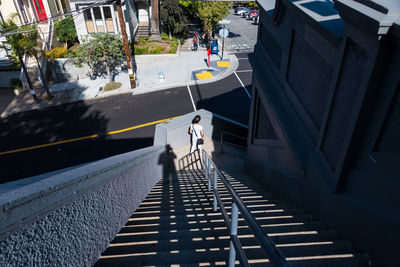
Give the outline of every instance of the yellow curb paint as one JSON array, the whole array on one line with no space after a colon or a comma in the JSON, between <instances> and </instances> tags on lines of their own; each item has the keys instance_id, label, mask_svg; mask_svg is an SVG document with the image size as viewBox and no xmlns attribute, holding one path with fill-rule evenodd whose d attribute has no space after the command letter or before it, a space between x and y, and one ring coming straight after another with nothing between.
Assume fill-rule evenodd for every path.
<instances>
[{"instance_id":1,"label":"yellow curb paint","mask_svg":"<svg viewBox=\"0 0 400 267\"><path fill-rule=\"evenodd\" d=\"M230 62L228 61L217 61L217 67L227 67L225 68L230 67Z\"/></svg>"},{"instance_id":2,"label":"yellow curb paint","mask_svg":"<svg viewBox=\"0 0 400 267\"><path fill-rule=\"evenodd\" d=\"M160 123L177 118L179 117L177 116L178 117L173 117L156 121L151 122L135 126L129 127L130 128L125 128L120 130L112 131L108 132L107 135L110 135L124 132L129 131L140 128L156 124Z\"/></svg>"},{"instance_id":3,"label":"yellow curb paint","mask_svg":"<svg viewBox=\"0 0 400 267\"><path fill-rule=\"evenodd\" d=\"M84 140L91 139L99 137L98 133L93 135L92 135L81 137L70 139L59 141L49 143L45 144L28 147L17 149L6 151L0 152L0 156L19 152L25 151L42 148L56 145L74 142ZM177 117L173 117L169 118L142 124L119 130L107 132L106 135L111 135L129 131L140 128L160 123L171 120L175 118L178 118L180 116L175 116Z\"/></svg>"},{"instance_id":4,"label":"yellow curb paint","mask_svg":"<svg viewBox=\"0 0 400 267\"><path fill-rule=\"evenodd\" d=\"M211 78L214 76L209 72L202 72L204 73L200 73L196 74L196 77L200 80Z\"/></svg>"}]
</instances>

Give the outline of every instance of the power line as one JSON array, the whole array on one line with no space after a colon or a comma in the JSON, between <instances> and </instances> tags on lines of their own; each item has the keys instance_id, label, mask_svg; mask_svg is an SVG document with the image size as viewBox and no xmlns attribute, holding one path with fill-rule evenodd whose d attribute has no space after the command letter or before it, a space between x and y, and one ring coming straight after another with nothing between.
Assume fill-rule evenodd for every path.
<instances>
[{"instance_id":1,"label":"power line","mask_svg":"<svg viewBox=\"0 0 400 267\"><path fill-rule=\"evenodd\" d=\"M91 9L91 8L103 5L114 1L116 0L105 0L103 1L99 1L92 4L88 6L86 6L82 9L78 9L72 10L69 12L52 17L48 18L45 20L38 22L34 22L22 25L13 28L11 29L16 29L23 28L29 26L35 26L42 22L43 22L56 19L63 16L68 16L56 22L54 22L54 25L59 23L64 20L68 17L70 16L74 18L74 17L78 16L87 10ZM36 29L30 29L32 30L5 32L4 34L0 35L0 38L9 36L15 34L22 33L26 33L34 31L36 31ZM72 13L77 12L76 15Z\"/></svg>"}]
</instances>

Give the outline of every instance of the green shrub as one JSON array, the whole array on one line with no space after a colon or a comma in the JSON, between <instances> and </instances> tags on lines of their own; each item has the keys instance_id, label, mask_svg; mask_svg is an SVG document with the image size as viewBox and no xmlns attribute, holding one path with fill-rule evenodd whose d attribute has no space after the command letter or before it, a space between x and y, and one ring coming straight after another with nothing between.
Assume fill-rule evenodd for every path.
<instances>
[{"instance_id":1,"label":"green shrub","mask_svg":"<svg viewBox=\"0 0 400 267\"><path fill-rule=\"evenodd\" d=\"M169 54L175 54L177 50L176 48L172 48L169 50Z\"/></svg>"},{"instance_id":2,"label":"green shrub","mask_svg":"<svg viewBox=\"0 0 400 267\"><path fill-rule=\"evenodd\" d=\"M106 91L110 91L120 88L122 85L122 83L118 82L109 82L111 83L107 83L103 90Z\"/></svg>"},{"instance_id":3,"label":"green shrub","mask_svg":"<svg viewBox=\"0 0 400 267\"><path fill-rule=\"evenodd\" d=\"M171 47L175 49L177 49L178 45L178 42L177 41L173 41L171 44Z\"/></svg>"},{"instance_id":4,"label":"green shrub","mask_svg":"<svg viewBox=\"0 0 400 267\"><path fill-rule=\"evenodd\" d=\"M73 16L70 16L56 23L54 27L54 33L56 36L58 40L65 43L74 41L77 37L74 21L72 17Z\"/></svg>"},{"instance_id":5,"label":"green shrub","mask_svg":"<svg viewBox=\"0 0 400 267\"><path fill-rule=\"evenodd\" d=\"M45 54L47 58L51 61L58 58L63 58L65 57L67 53L67 49L63 47L56 47L49 51L45 51Z\"/></svg>"},{"instance_id":6,"label":"green shrub","mask_svg":"<svg viewBox=\"0 0 400 267\"><path fill-rule=\"evenodd\" d=\"M141 48L135 47L135 55L138 55L147 54L149 49L150 48L146 47Z\"/></svg>"},{"instance_id":7,"label":"green shrub","mask_svg":"<svg viewBox=\"0 0 400 267\"><path fill-rule=\"evenodd\" d=\"M77 54L76 49L68 49L66 54L65 57L68 58L73 58L77 57Z\"/></svg>"},{"instance_id":8,"label":"green shrub","mask_svg":"<svg viewBox=\"0 0 400 267\"><path fill-rule=\"evenodd\" d=\"M17 78L12 78L10 81L11 85L14 90L19 90L19 91L23 89L21 80Z\"/></svg>"},{"instance_id":9,"label":"green shrub","mask_svg":"<svg viewBox=\"0 0 400 267\"><path fill-rule=\"evenodd\" d=\"M160 46L156 46L154 47L153 48L153 49L148 52L151 54L160 54L164 49L165 48Z\"/></svg>"},{"instance_id":10,"label":"green shrub","mask_svg":"<svg viewBox=\"0 0 400 267\"><path fill-rule=\"evenodd\" d=\"M180 37L181 38L172 37L172 41L175 42L179 43L178 42L179 39L181 45L183 45L185 41L185 39Z\"/></svg>"},{"instance_id":11,"label":"green shrub","mask_svg":"<svg viewBox=\"0 0 400 267\"><path fill-rule=\"evenodd\" d=\"M144 44L148 43L149 39L148 37L141 37L143 38L138 38L136 42L136 44L140 45L144 45Z\"/></svg>"},{"instance_id":12,"label":"green shrub","mask_svg":"<svg viewBox=\"0 0 400 267\"><path fill-rule=\"evenodd\" d=\"M163 41L169 40L169 36L165 33L162 33L161 36L162 40L165 40Z\"/></svg>"}]
</instances>

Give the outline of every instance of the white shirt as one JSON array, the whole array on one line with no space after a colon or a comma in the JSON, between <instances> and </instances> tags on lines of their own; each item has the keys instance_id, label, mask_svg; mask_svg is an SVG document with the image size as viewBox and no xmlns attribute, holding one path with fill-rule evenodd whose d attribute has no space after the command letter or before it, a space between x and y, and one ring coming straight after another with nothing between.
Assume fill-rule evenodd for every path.
<instances>
[{"instance_id":1,"label":"white shirt","mask_svg":"<svg viewBox=\"0 0 400 267\"><path fill-rule=\"evenodd\" d=\"M192 141L197 141L195 140L200 139L202 138L201 131L203 131L203 127L201 125L197 124L192 124L191 126L192 132L193 130L192 137Z\"/></svg>"}]
</instances>

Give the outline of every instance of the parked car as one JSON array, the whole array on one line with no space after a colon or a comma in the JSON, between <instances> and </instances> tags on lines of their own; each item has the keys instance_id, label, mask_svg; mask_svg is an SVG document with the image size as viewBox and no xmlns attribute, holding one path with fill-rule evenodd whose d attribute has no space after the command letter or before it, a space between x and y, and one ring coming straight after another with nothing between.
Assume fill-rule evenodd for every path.
<instances>
[{"instance_id":1,"label":"parked car","mask_svg":"<svg viewBox=\"0 0 400 267\"><path fill-rule=\"evenodd\" d=\"M258 23L259 25L259 14L258 14L252 18L253 22L253 24L257 25Z\"/></svg>"},{"instance_id":2,"label":"parked car","mask_svg":"<svg viewBox=\"0 0 400 267\"><path fill-rule=\"evenodd\" d=\"M241 17L246 18L247 16L247 15L252 11L246 8L246 11L245 11L241 13Z\"/></svg>"},{"instance_id":3,"label":"parked car","mask_svg":"<svg viewBox=\"0 0 400 267\"><path fill-rule=\"evenodd\" d=\"M234 10L234 14L237 15L241 15L242 13L247 11L248 9L245 7L235 7Z\"/></svg>"},{"instance_id":4,"label":"parked car","mask_svg":"<svg viewBox=\"0 0 400 267\"><path fill-rule=\"evenodd\" d=\"M251 20L256 16L259 14L259 10L253 10L247 15L246 19Z\"/></svg>"}]
</instances>

